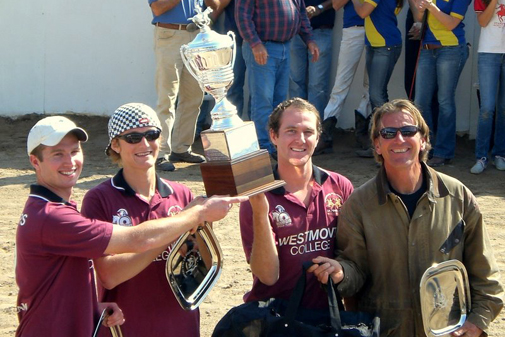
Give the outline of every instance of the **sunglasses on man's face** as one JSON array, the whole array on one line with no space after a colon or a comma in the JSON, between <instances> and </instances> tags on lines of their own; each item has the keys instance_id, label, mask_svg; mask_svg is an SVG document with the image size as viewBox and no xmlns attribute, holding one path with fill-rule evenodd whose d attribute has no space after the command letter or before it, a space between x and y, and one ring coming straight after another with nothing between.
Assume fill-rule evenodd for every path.
<instances>
[{"instance_id":1,"label":"sunglasses on man's face","mask_svg":"<svg viewBox=\"0 0 505 337\"><path fill-rule=\"evenodd\" d=\"M153 141L159 138L160 136L160 131L158 130L150 130L143 133L134 132L118 136L117 137L126 141L127 143L132 144L136 144L140 142L144 136L147 141Z\"/></svg>"},{"instance_id":2,"label":"sunglasses on man's face","mask_svg":"<svg viewBox=\"0 0 505 337\"><path fill-rule=\"evenodd\" d=\"M411 137L415 136L420 129L416 126L410 125L408 126L404 126L399 128L391 127L386 127L380 130L380 134L382 138L387 139L394 139L399 131L403 137Z\"/></svg>"}]
</instances>

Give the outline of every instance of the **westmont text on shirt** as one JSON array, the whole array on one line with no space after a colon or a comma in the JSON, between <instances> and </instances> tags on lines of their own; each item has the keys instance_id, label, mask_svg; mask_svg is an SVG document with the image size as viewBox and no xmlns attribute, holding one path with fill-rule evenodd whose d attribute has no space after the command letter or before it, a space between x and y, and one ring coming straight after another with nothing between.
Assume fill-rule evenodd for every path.
<instances>
[{"instance_id":1,"label":"westmont text on shirt","mask_svg":"<svg viewBox=\"0 0 505 337\"><path fill-rule=\"evenodd\" d=\"M334 240L336 233L336 228L335 227L331 228L321 228L314 230L309 230L305 232L297 234L279 238L278 241L279 246L287 245L292 246L290 250L291 254L294 255L303 254L312 252L323 251L330 249L330 240Z\"/></svg>"}]
</instances>

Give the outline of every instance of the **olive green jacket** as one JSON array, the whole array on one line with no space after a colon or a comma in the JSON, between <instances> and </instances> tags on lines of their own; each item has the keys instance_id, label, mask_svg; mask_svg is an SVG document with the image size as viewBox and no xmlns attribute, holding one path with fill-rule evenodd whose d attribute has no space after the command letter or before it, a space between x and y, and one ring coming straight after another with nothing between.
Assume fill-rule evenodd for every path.
<instances>
[{"instance_id":1,"label":"olive green jacket","mask_svg":"<svg viewBox=\"0 0 505 337\"><path fill-rule=\"evenodd\" d=\"M341 210L337 229L338 259L344 269L344 278L337 288L342 297L358 296L358 310L377 314L381 320L381 336L425 336L422 321L419 288L422 275L432 264L454 259L461 261L467 269L471 291L471 310L468 320L485 331L503 307L503 288L499 281L500 277L487 232L474 195L458 180L434 170L422 163L428 185L427 191L419 200L412 219L401 199L391 192L384 167L380 169L378 175L354 191Z\"/></svg>"}]
</instances>

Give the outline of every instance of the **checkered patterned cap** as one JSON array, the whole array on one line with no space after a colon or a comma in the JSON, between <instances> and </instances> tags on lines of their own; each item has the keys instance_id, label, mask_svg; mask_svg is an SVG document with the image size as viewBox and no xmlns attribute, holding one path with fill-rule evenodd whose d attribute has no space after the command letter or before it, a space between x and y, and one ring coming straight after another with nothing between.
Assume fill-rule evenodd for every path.
<instances>
[{"instance_id":1,"label":"checkered patterned cap","mask_svg":"<svg viewBox=\"0 0 505 337\"><path fill-rule=\"evenodd\" d=\"M112 140L119 135L124 132L131 129L145 127L155 127L161 131L161 125L156 113L152 108L142 103L128 103L117 108L109 120L108 127L109 142L105 151L108 156Z\"/></svg>"}]
</instances>

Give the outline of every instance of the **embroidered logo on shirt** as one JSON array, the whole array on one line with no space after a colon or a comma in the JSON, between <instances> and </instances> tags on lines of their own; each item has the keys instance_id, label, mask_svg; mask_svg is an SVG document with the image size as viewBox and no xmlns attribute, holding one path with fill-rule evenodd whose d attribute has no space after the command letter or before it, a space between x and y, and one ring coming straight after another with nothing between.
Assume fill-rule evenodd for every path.
<instances>
[{"instance_id":1,"label":"embroidered logo on shirt","mask_svg":"<svg viewBox=\"0 0 505 337\"><path fill-rule=\"evenodd\" d=\"M168 210L168 212L167 216L173 216L180 213L182 210L182 208L178 205L173 205L175 206L171 206Z\"/></svg>"},{"instance_id":2,"label":"embroidered logo on shirt","mask_svg":"<svg viewBox=\"0 0 505 337\"><path fill-rule=\"evenodd\" d=\"M26 311L28 310L28 304L26 303L22 303L18 306L17 307L17 312Z\"/></svg>"},{"instance_id":3,"label":"embroidered logo on shirt","mask_svg":"<svg viewBox=\"0 0 505 337\"><path fill-rule=\"evenodd\" d=\"M113 218L112 222L113 224L117 224L123 226L132 226L132 222L131 218L128 214L127 210L125 209L120 209L117 211L117 215L114 215Z\"/></svg>"},{"instance_id":4,"label":"embroidered logo on shirt","mask_svg":"<svg viewBox=\"0 0 505 337\"><path fill-rule=\"evenodd\" d=\"M28 216L27 214L22 214L20 218L20 220L18 224L20 226L24 226L26 222L26 220Z\"/></svg>"},{"instance_id":5,"label":"embroidered logo on shirt","mask_svg":"<svg viewBox=\"0 0 505 337\"><path fill-rule=\"evenodd\" d=\"M291 226L292 224L292 220L288 213L286 211L283 206L279 205L277 205L272 213L272 216L273 220L277 227L282 227Z\"/></svg>"},{"instance_id":6,"label":"embroidered logo on shirt","mask_svg":"<svg viewBox=\"0 0 505 337\"><path fill-rule=\"evenodd\" d=\"M330 193L325 196L325 204L326 212L329 214L333 214L336 216L338 216L340 208L341 208L343 203L343 199L339 194L335 193Z\"/></svg>"}]
</instances>

